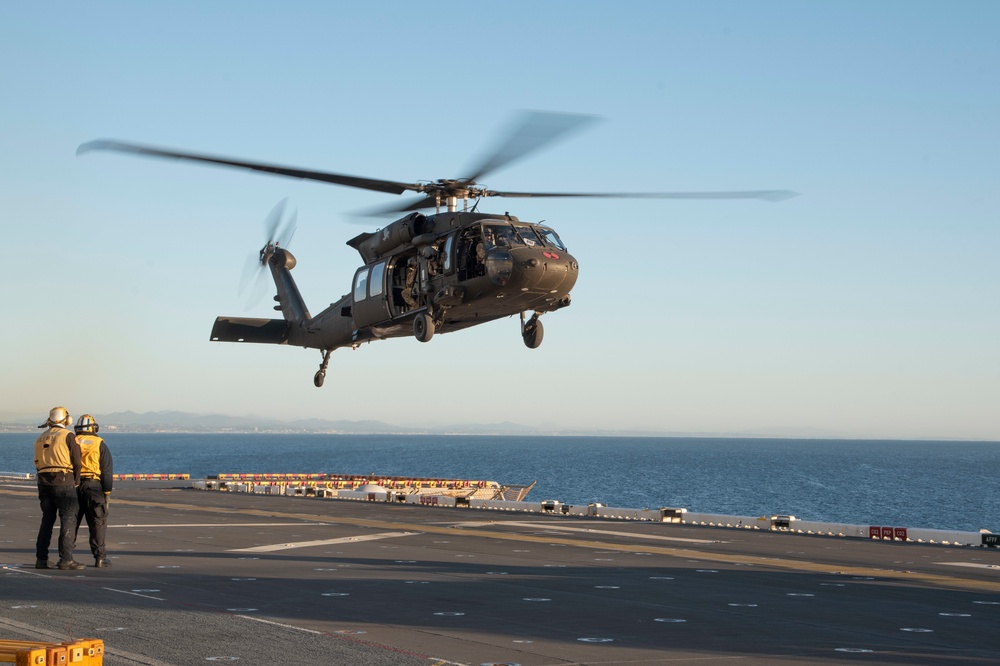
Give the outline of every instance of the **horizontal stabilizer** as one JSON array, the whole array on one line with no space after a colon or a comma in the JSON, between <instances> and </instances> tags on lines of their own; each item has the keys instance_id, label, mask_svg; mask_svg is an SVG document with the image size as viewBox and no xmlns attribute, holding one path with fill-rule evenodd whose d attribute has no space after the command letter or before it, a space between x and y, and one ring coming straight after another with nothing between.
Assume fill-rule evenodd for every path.
<instances>
[{"instance_id":1,"label":"horizontal stabilizer","mask_svg":"<svg viewBox=\"0 0 1000 666\"><path fill-rule=\"evenodd\" d=\"M218 317L214 324L211 335L211 341L256 343L271 344L287 344L289 322L281 319L246 318L234 317Z\"/></svg>"}]
</instances>

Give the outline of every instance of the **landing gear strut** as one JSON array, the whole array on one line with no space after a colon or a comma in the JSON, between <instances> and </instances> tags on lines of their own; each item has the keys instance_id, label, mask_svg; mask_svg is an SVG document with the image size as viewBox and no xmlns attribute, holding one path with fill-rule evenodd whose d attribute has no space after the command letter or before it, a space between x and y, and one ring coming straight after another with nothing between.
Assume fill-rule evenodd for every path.
<instances>
[{"instance_id":1,"label":"landing gear strut","mask_svg":"<svg viewBox=\"0 0 1000 666\"><path fill-rule=\"evenodd\" d=\"M314 376L314 384L317 388L322 387L324 382L327 368L332 350L323 350L323 359L317 372Z\"/></svg>"},{"instance_id":2,"label":"landing gear strut","mask_svg":"<svg viewBox=\"0 0 1000 666\"><path fill-rule=\"evenodd\" d=\"M535 349L539 347L542 341L544 330L542 324L539 320L539 313L535 312L529 320L525 321L524 312L521 312L521 332L524 343L529 349Z\"/></svg>"}]
</instances>

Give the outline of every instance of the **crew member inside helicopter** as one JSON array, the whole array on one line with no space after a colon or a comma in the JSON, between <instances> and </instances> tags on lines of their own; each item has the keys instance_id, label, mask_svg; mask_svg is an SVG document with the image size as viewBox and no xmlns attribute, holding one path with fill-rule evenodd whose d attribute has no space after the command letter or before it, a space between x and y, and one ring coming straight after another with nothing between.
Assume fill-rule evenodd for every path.
<instances>
[{"instance_id":1,"label":"crew member inside helicopter","mask_svg":"<svg viewBox=\"0 0 1000 666\"><path fill-rule=\"evenodd\" d=\"M464 280L484 274L483 262L485 258L485 252L479 227L471 227L462 231L458 245L458 251L457 264L459 272L459 279Z\"/></svg>"},{"instance_id":2,"label":"crew member inside helicopter","mask_svg":"<svg viewBox=\"0 0 1000 666\"><path fill-rule=\"evenodd\" d=\"M414 288L417 275L417 258L411 257L407 262L404 286L402 292L403 299L409 308L413 308L417 306L417 301L414 292Z\"/></svg>"}]
</instances>

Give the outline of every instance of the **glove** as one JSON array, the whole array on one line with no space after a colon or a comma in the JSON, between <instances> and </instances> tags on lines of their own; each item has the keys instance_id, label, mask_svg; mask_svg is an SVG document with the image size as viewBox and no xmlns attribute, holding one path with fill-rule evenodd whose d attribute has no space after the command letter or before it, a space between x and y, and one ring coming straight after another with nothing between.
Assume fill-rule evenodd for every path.
<instances>
[{"instance_id":1,"label":"glove","mask_svg":"<svg viewBox=\"0 0 1000 666\"><path fill-rule=\"evenodd\" d=\"M110 492L105 492L104 494L106 506L110 506Z\"/></svg>"}]
</instances>

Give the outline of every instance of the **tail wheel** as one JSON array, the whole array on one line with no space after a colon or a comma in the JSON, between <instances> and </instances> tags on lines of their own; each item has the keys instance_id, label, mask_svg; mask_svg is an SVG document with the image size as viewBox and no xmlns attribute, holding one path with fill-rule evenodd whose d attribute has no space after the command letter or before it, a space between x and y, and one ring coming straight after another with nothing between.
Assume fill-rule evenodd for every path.
<instances>
[{"instance_id":1,"label":"tail wheel","mask_svg":"<svg viewBox=\"0 0 1000 666\"><path fill-rule=\"evenodd\" d=\"M319 388L323 386L330 357L333 350L332 349L322 350L322 361L318 370L314 376L314 383L315 387Z\"/></svg>"},{"instance_id":2,"label":"tail wheel","mask_svg":"<svg viewBox=\"0 0 1000 666\"><path fill-rule=\"evenodd\" d=\"M543 339L544 330L541 322L536 318L532 318L526 326L522 334L524 344L531 349L535 349L539 347Z\"/></svg>"},{"instance_id":3,"label":"tail wheel","mask_svg":"<svg viewBox=\"0 0 1000 666\"><path fill-rule=\"evenodd\" d=\"M428 342L433 336L435 332L435 326L432 318L428 313L424 312L418 314L415 318L413 324L414 337L421 342Z\"/></svg>"}]
</instances>

